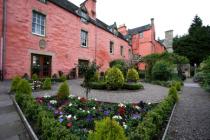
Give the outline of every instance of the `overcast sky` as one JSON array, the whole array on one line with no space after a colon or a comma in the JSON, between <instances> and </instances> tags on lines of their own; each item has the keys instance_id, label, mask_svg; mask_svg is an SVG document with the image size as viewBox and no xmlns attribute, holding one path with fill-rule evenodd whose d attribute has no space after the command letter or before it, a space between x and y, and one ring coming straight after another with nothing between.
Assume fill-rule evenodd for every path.
<instances>
[{"instance_id":1,"label":"overcast sky","mask_svg":"<svg viewBox=\"0 0 210 140\"><path fill-rule=\"evenodd\" d=\"M145 25L150 23L150 19L154 17L156 32L156 38L160 37L162 39L165 37L163 33L167 30L174 30L174 35L182 35L187 33L192 20L196 14L202 18L204 26L210 24L210 0L97 0L97 18L103 21L109 25L113 24L116 20L118 26L122 24L126 24L129 29ZM69 0L79 6L84 0Z\"/></svg>"}]
</instances>

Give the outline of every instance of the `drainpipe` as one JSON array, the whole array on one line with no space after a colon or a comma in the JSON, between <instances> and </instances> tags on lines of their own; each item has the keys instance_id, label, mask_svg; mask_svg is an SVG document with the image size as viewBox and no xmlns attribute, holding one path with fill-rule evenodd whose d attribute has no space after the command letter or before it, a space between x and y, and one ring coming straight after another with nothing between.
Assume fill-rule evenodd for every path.
<instances>
[{"instance_id":1,"label":"drainpipe","mask_svg":"<svg viewBox=\"0 0 210 140\"><path fill-rule=\"evenodd\" d=\"M2 63L2 69L1 67L2 71L2 80L4 80L4 79L5 67L4 69L5 65L6 53L6 27L7 21L6 23L7 19L7 15L6 17L7 13L7 8L6 3L7 5L6 0L3 0L3 14L2 29L2 35L3 39L1 40L3 40L2 47L2 59L1 57Z\"/></svg>"}]
</instances>

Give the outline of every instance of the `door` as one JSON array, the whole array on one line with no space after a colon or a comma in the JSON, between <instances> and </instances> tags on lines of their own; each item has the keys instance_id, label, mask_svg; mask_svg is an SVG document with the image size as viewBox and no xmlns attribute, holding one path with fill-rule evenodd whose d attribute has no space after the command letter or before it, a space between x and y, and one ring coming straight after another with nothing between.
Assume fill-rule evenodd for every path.
<instances>
[{"instance_id":1,"label":"door","mask_svg":"<svg viewBox=\"0 0 210 140\"><path fill-rule=\"evenodd\" d=\"M31 63L31 75L36 74L40 77L39 78L51 77L51 65L52 57L50 56L44 55L32 54L31 59L32 60Z\"/></svg>"},{"instance_id":2,"label":"door","mask_svg":"<svg viewBox=\"0 0 210 140\"><path fill-rule=\"evenodd\" d=\"M83 78L84 77L84 73L85 67L87 67L89 65L89 61L87 60L81 60L80 58L79 63L79 72L78 73L80 78Z\"/></svg>"}]
</instances>

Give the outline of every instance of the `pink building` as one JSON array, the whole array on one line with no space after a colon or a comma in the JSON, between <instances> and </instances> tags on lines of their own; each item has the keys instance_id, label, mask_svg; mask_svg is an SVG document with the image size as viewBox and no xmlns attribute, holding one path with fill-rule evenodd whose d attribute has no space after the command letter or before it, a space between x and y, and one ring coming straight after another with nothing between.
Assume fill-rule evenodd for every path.
<instances>
[{"instance_id":1,"label":"pink building","mask_svg":"<svg viewBox=\"0 0 210 140\"><path fill-rule=\"evenodd\" d=\"M141 56L145 56L151 54L157 53L161 53L165 51L166 51L166 49L164 45L160 42L155 39L155 29L154 20L152 17L151 22L152 23L144 26L143 26L132 29L127 29L125 25L123 25L119 27L119 31L124 35L131 39L133 54L136 54ZM139 64L139 68L141 69L145 69L145 65L143 64Z\"/></svg>"},{"instance_id":2,"label":"pink building","mask_svg":"<svg viewBox=\"0 0 210 140\"><path fill-rule=\"evenodd\" d=\"M67 74L74 69L79 73L78 64L86 64L95 60L97 64L101 66L101 71L105 71L109 66L109 61L116 59L123 59L128 60L130 59L131 47L125 37L119 32L118 32L116 24L109 26L103 22L96 18L96 0L87 0L79 7L66 0L0 0L0 26L1 48L0 55L1 53L0 62L0 70L2 70L5 79L10 79L17 75L23 76L26 72L29 76L36 72L41 77L51 76L59 71L62 71ZM5 30L1 30L4 22L4 27Z\"/></svg>"}]
</instances>

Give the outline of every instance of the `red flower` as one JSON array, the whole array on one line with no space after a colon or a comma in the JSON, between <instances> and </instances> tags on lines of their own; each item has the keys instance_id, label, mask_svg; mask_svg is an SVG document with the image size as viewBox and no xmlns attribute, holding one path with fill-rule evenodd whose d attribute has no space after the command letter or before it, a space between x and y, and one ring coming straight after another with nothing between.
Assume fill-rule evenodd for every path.
<instances>
[{"instance_id":1,"label":"red flower","mask_svg":"<svg viewBox=\"0 0 210 140\"><path fill-rule=\"evenodd\" d=\"M70 121L68 124L67 122L67 127L70 128L72 127L72 123Z\"/></svg>"},{"instance_id":2,"label":"red flower","mask_svg":"<svg viewBox=\"0 0 210 140\"><path fill-rule=\"evenodd\" d=\"M79 100L84 103L87 102L87 101L88 100L83 97Z\"/></svg>"},{"instance_id":3,"label":"red flower","mask_svg":"<svg viewBox=\"0 0 210 140\"><path fill-rule=\"evenodd\" d=\"M119 116L124 116L126 111L124 106L120 107L119 106L118 113L121 115Z\"/></svg>"}]
</instances>

